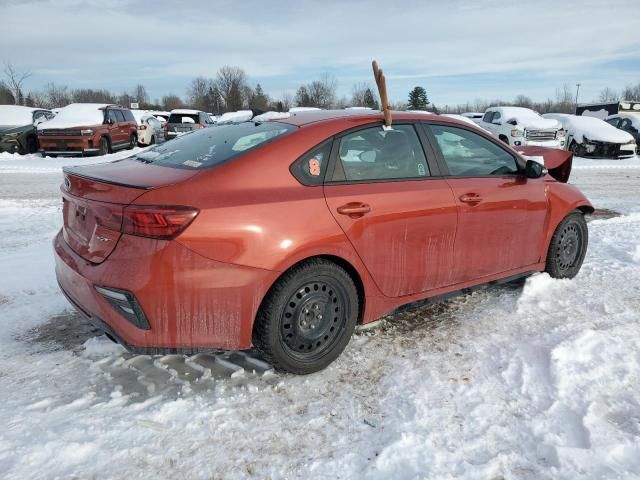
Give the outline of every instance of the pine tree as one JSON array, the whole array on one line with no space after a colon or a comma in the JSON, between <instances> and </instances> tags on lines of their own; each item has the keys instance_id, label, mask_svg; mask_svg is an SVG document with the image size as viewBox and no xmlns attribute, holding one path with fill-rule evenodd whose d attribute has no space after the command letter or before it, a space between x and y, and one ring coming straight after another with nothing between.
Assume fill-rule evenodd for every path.
<instances>
[{"instance_id":1,"label":"pine tree","mask_svg":"<svg viewBox=\"0 0 640 480\"><path fill-rule=\"evenodd\" d=\"M409 94L409 96L407 108L410 110L426 110L429 103L426 90L420 86L416 86Z\"/></svg>"},{"instance_id":2,"label":"pine tree","mask_svg":"<svg viewBox=\"0 0 640 480\"><path fill-rule=\"evenodd\" d=\"M379 110L380 108L378 102L370 88L365 88L363 100L364 106L368 107L374 110Z\"/></svg>"}]
</instances>

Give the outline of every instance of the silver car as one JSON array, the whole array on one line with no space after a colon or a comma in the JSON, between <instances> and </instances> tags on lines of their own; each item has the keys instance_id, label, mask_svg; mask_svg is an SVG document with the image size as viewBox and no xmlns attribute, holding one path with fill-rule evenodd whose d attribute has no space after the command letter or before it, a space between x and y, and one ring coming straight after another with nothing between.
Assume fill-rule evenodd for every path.
<instances>
[{"instance_id":1,"label":"silver car","mask_svg":"<svg viewBox=\"0 0 640 480\"><path fill-rule=\"evenodd\" d=\"M164 132L165 140L169 140L186 133L202 128L206 128L216 124L212 121L207 113L201 111L188 109L175 109L170 112L169 120L164 125Z\"/></svg>"}]
</instances>

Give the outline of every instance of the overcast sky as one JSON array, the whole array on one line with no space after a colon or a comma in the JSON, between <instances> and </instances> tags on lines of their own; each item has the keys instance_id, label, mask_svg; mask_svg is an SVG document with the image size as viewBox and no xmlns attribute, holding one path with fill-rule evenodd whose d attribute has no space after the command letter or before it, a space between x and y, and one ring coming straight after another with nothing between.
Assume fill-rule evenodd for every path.
<instances>
[{"instance_id":1,"label":"overcast sky","mask_svg":"<svg viewBox=\"0 0 640 480\"><path fill-rule=\"evenodd\" d=\"M455 104L476 99L512 98L521 93L538 100L554 97L556 88L581 82L580 101L592 100L607 86L618 90L628 84L640 82L640 0L591 0L517 1L499 0L403 1L327 0L319 1L241 0L210 1L172 0L103 0L97 1L59 0L0 0L0 61L10 61L19 69L33 71L25 89L37 89L51 81L73 87L106 88L119 93L140 83L146 86L152 100L172 92L184 97L190 80L196 76L213 76L221 65L238 65L246 71L252 84L260 82L267 93L276 97L328 72L338 79L339 93L349 96L353 83L372 80L370 61L376 58L386 73L390 99L404 101L413 85L423 85L436 105Z\"/></svg>"}]
</instances>

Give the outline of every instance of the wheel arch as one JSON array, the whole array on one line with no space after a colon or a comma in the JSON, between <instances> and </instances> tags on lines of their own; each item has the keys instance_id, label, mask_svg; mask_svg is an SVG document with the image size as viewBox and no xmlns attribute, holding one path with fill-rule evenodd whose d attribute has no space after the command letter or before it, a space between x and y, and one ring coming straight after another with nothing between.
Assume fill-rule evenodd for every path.
<instances>
[{"instance_id":1,"label":"wheel arch","mask_svg":"<svg viewBox=\"0 0 640 480\"><path fill-rule=\"evenodd\" d=\"M359 303L357 323L362 323L364 317L366 298L364 282L360 274L356 268L352 263L345 259L336 255L330 254L318 254L303 258L288 266L284 270L280 271L276 278L271 282L254 314L252 329L255 328L255 319L263 307L264 302L284 275L292 269L316 259L322 259L333 263L343 268L353 281L357 292Z\"/></svg>"}]
</instances>

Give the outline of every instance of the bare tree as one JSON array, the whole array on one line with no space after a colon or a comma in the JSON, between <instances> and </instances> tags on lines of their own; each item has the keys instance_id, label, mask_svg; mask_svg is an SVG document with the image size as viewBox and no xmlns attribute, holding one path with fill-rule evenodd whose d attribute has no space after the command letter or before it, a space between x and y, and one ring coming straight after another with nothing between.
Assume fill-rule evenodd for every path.
<instances>
[{"instance_id":1,"label":"bare tree","mask_svg":"<svg viewBox=\"0 0 640 480\"><path fill-rule=\"evenodd\" d=\"M353 85L352 90L351 102L351 106L365 106L365 93L369 85L365 82L361 82Z\"/></svg>"},{"instance_id":2,"label":"bare tree","mask_svg":"<svg viewBox=\"0 0 640 480\"><path fill-rule=\"evenodd\" d=\"M74 89L71 94L73 102L80 103L113 103L114 101L113 95L107 90L79 89Z\"/></svg>"},{"instance_id":3,"label":"bare tree","mask_svg":"<svg viewBox=\"0 0 640 480\"><path fill-rule=\"evenodd\" d=\"M533 106L533 102L530 98L522 94L517 96L514 100L513 105L516 106L527 108L532 108Z\"/></svg>"},{"instance_id":4,"label":"bare tree","mask_svg":"<svg viewBox=\"0 0 640 480\"><path fill-rule=\"evenodd\" d=\"M187 91L187 96L189 104L193 107L200 110L208 111L208 98L207 98L212 81L204 77L197 77L191 81L191 83Z\"/></svg>"},{"instance_id":5,"label":"bare tree","mask_svg":"<svg viewBox=\"0 0 640 480\"><path fill-rule=\"evenodd\" d=\"M244 102L244 98L246 83L246 74L241 68L232 66L223 66L218 72L216 82L218 88L224 101L226 111L236 111L242 109Z\"/></svg>"},{"instance_id":6,"label":"bare tree","mask_svg":"<svg viewBox=\"0 0 640 480\"><path fill-rule=\"evenodd\" d=\"M143 85L139 84L134 88L132 95L136 102L142 105L150 103L149 102L149 98L146 89Z\"/></svg>"},{"instance_id":7,"label":"bare tree","mask_svg":"<svg viewBox=\"0 0 640 480\"><path fill-rule=\"evenodd\" d=\"M15 104L15 100L13 95L10 90L4 82L0 81L0 105Z\"/></svg>"},{"instance_id":8,"label":"bare tree","mask_svg":"<svg viewBox=\"0 0 640 480\"><path fill-rule=\"evenodd\" d=\"M618 94L613 90L608 87L601 91L598 98L600 102L613 102L618 100Z\"/></svg>"},{"instance_id":9,"label":"bare tree","mask_svg":"<svg viewBox=\"0 0 640 480\"><path fill-rule=\"evenodd\" d=\"M13 95L15 104L18 105L22 103L22 88L24 81L32 75L31 72L18 72L10 62L6 62L5 65L4 72L7 86Z\"/></svg>"},{"instance_id":10,"label":"bare tree","mask_svg":"<svg viewBox=\"0 0 640 480\"><path fill-rule=\"evenodd\" d=\"M173 94L169 94L162 98L162 108L165 110L170 111L174 109L183 107L184 105L183 101L178 96Z\"/></svg>"},{"instance_id":11,"label":"bare tree","mask_svg":"<svg viewBox=\"0 0 640 480\"><path fill-rule=\"evenodd\" d=\"M640 82L634 86L630 85L626 86L623 91L621 97L622 100L635 101L640 101Z\"/></svg>"},{"instance_id":12,"label":"bare tree","mask_svg":"<svg viewBox=\"0 0 640 480\"><path fill-rule=\"evenodd\" d=\"M45 86L44 95L44 103L39 106L51 108L63 107L72 102L72 97L68 90L68 87L63 85L61 86L50 82Z\"/></svg>"},{"instance_id":13,"label":"bare tree","mask_svg":"<svg viewBox=\"0 0 640 480\"><path fill-rule=\"evenodd\" d=\"M337 84L336 78L327 73L326 73L321 76L320 80L312 81L307 87L309 94L311 106L322 108L330 108L335 103Z\"/></svg>"}]
</instances>

